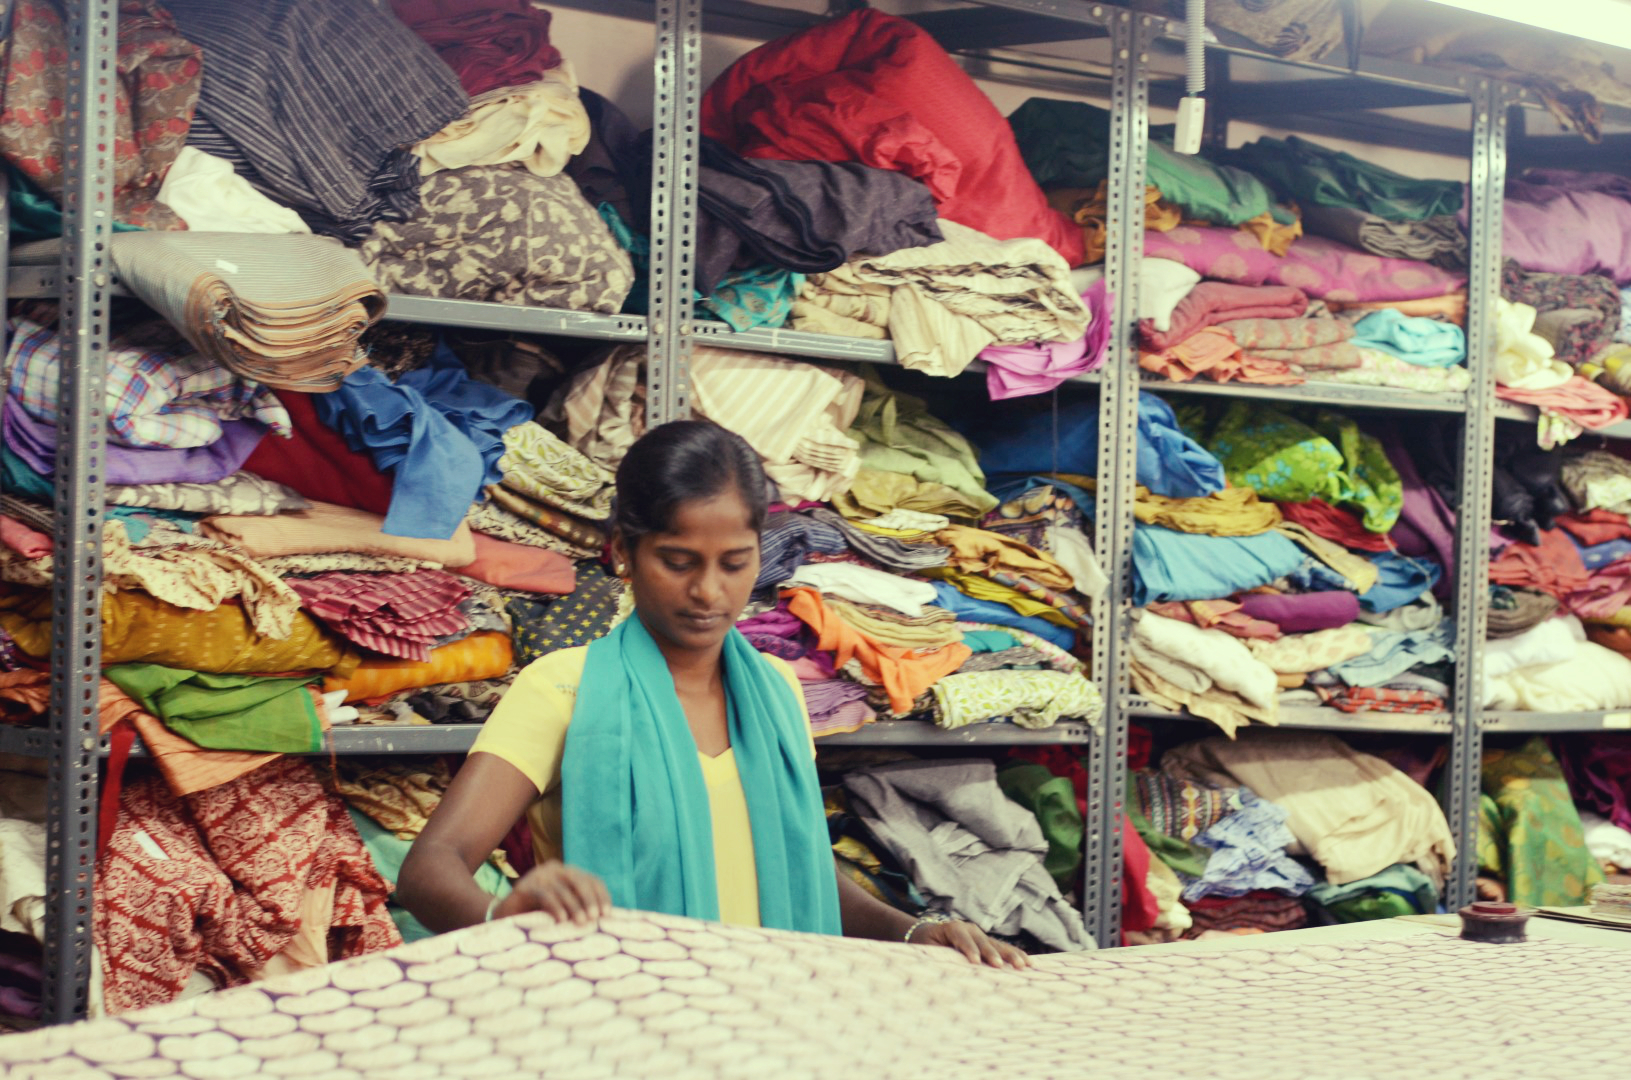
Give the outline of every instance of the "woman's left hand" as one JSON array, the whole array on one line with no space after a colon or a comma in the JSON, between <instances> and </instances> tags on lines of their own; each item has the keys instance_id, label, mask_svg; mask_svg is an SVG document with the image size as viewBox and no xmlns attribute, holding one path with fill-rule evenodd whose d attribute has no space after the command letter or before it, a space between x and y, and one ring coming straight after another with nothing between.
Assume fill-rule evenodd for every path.
<instances>
[{"instance_id":1,"label":"woman's left hand","mask_svg":"<svg viewBox=\"0 0 1631 1080\"><path fill-rule=\"evenodd\" d=\"M969 962L998 968L1011 967L1019 971L1030 967L1030 960L1025 952L1013 946L993 940L974 924L959 919L947 922L924 925L912 937L911 944L942 946L959 951Z\"/></svg>"}]
</instances>

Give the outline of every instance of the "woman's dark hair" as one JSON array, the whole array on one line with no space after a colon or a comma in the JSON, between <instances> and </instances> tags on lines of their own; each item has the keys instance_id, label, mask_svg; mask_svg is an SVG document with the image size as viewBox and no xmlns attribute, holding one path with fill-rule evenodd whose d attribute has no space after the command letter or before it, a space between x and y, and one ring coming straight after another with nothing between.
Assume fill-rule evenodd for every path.
<instances>
[{"instance_id":1,"label":"woman's dark hair","mask_svg":"<svg viewBox=\"0 0 1631 1080\"><path fill-rule=\"evenodd\" d=\"M763 529L768 509L767 481L758 454L741 436L707 420L682 420L667 423L650 430L633 444L618 467L612 519L614 527L630 545L642 535L670 530L677 506L687 501L714 498L734 486L748 511L751 525L756 532Z\"/></svg>"}]
</instances>

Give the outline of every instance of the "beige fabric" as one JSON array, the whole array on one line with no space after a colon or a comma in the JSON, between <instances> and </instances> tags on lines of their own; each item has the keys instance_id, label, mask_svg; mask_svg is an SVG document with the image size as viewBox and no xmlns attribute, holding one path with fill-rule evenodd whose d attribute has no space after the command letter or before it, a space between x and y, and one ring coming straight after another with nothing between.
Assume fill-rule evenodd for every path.
<instances>
[{"instance_id":1,"label":"beige fabric","mask_svg":"<svg viewBox=\"0 0 1631 1080\"><path fill-rule=\"evenodd\" d=\"M614 478L611 473L537 423L529 421L512 427L504 433L505 453L499 461L505 487L566 512L595 521L603 521L610 516Z\"/></svg>"},{"instance_id":2,"label":"beige fabric","mask_svg":"<svg viewBox=\"0 0 1631 1080\"><path fill-rule=\"evenodd\" d=\"M1311 554L1350 581L1361 596L1379 581L1380 572L1374 564L1339 544L1316 534L1303 525L1287 521L1283 521L1272 530L1297 543Z\"/></svg>"},{"instance_id":3,"label":"beige fabric","mask_svg":"<svg viewBox=\"0 0 1631 1080\"><path fill-rule=\"evenodd\" d=\"M269 517L217 516L201 520L200 528L206 535L238 547L252 555L260 557L336 553L356 553L413 558L455 569L475 561L474 543L468 525L462 522L452 538L445 540L408 538L383 533L384 518L364 511L315 501L309 510Z\"/></svg>"},{"instance_id":4,"label":"beige fabric","mask_svg":"<svg viewBox=\"0 0 1631 1080\"><path fill-rule=\"evenodd\" d=\"M1312 855L1325 869L1328 881L1338 885L1369 877L1396 863L1413 863L1441 884L1454 858L1455 845L1443 813L1432 796L1416 782L1382 759L1355 751L1335 735L1314 732L1246 731L1235 741L1213 737L1170 750L1162 759L1163 771L1184 778L1225 786L1241 785L1288 810L1288 825L1299 843L1292 853Z\"/></svg>"},{"instance_id":5,"label":"beige fabric","mask_svg":"<svg viewBox=\"0 0 1631 1080\"><path fill-rule=\"evenodd\" d=\"M942 242L877 256L863 256L827 273L810 275L794 307L790 324L793 329L855 336L892 338L900 365L942 376L957 376L988 344L1074 341L1084 335L1092 317L1070 280L1070 267L1046 243L1032 238L998 241L972 228L941 220Z\"/></svg>"},{"instance_id":6,"label":"beige fabric","mask_svg":"<svg viewBox=\"0 0 1631 1080\"><path fill-rule=\"evenodd\" d=\"M1281 675L1305 675L1369 653L1374 645L1363 624L1354 623L1346 626L1306 633L1286 634L1274 641L1247 638L1244 643L1255 658Z\"/></svg>"},{"instance_id":7,"label":"beige fabric","mask_svg":"<svg viewBox=\"0 0 1631 1080\"><path fill-rule=\"evenodd\" d=\"M1232 739L1236 731L1255 722L1270 725L1277 723L1277 710L1260 708L1248 702L1238 694L1210 685L1201 690L1179 685L1134 657L1128 662L1132 688L1156 706L1174 711L1187 711L1193 716L1212 721Z\"/></svg>"},{"instance_id":8,"label":"beige fabric","mask_svg":"<svg viewBox=\"0 0 1631 1080\"><path fill-rule=\"evenodd\" d=\"M560 174L571 157L585 149L590 139L590 121L578 95L578 82L570 61L564 61L535 83L492 90L472 98L466 115L413 147L413 151L420 159L420 173L425 176L442 170L477 165L520 164L540 178Z\"/></svg>"}]
</instances>

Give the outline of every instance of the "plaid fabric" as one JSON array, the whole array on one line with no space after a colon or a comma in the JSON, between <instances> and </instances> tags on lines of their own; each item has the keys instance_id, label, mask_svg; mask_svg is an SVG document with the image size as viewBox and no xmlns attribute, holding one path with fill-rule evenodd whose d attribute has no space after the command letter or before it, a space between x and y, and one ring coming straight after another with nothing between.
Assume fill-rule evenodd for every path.
<instances>
[{"instance_id":1,"label":"plaid fabric","mask_svg":"<svg viewBox=\"0 0 1631 1080\"><path fill-rule=\"evenodd\" d=\"M423 663L431 660L431 649L442 637L469 632L472 622L458 607L471 595L470 589L449 572L427 569L401 574L362 574L331 572L308 578L288 578L287 583L299 594L306 609L338 633L357 644L384 655Z\"/></svg>"},{"instance_id":2,"label":"plaid fabric","mask_svg":"<svg viewBox=\"0 0 1631 1080\"><path fill-rule=\"evenodd\" d=\"M162 323L148 322L125 330L109 342L106 407L111 440L130 447L192 448L210 445L222 437L221 421L247 417L261 421L281 436L291 433L291 418L269 388L243 379L190 347ZM10 392L29 415L44 423L56 424L61 345L57 330L19 316L8 321L11 343L7 358Z\"/></svg>"},{"instance_id":3,"label":"plaid fabric","mask_svg":"<svg viewBox=\"0 0 1631 1080\"><path fill-rule=\"evenodd\" d=\"M1373 711L1392 713L1427 714L1445 711L1446 705L1442 698L1427 691L1381 687L1328 687L1316 686L1315 690L1327 704L1341 711L1352 713Z\"/></svg>"}]
</instances>

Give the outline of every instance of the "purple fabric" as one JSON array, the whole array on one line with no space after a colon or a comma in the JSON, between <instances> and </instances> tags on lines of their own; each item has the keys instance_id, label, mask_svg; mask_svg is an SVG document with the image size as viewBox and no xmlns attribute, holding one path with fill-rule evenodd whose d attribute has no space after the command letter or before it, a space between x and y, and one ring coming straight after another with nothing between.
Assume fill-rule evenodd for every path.
<instances>
[{"instance_id":1,"label":"purple fabric","mask_svg":"<svg viewBox=\"0 0 1631 1080\"><path fill-rule=\"evenodd\" d=\"M822 681L805 681L801 683L804 693L807 707L812 717L818 719L829 717L845 704L864 700L868 692L866 687L847 679L836 678Z\"/></svg>"},{"instance_id":2,"label":"purple fabric","mask_svg":"<svg viewBox=\"0 0 1631 1080\"><path fill-rule=\"evenodd\" d=\"M209 446L185 449L139 449L106 444L103 452L106 465L105 483L122 485L156 483L215 483L239 470L269 429L253 420L224 421L222 438ZM56 427L30 418L20 405L8 394L1 413L0 430L7 446L34 471L47 478L54 474Z\"/></svg>"},{"instance_id":3,"label":"purple fabric","mask_svg":"<svg viewBox=\"0 0 1631 1080\"><path fill-rule=\"evenodd\" d=\"M1210 279L1246 285L1281 285L1295 287L1311 297L1342 301L1367 302L1430 298L1450 294L1465 286L1467 278L1421 262L1373 255L1321 236L1303 236L1292 243L1286 256L1278 257L1263 250L1255 237L1235 229L1182 226L1166 232L1146 232L1145 255L1179 261Z\"/></svg>"},{"instance_id":4,"label":"purple fabric","mask_svg":"<svg viewBox=\"0 0 1631 1080\"><path fill-rule=\"evenodd\" d=\"M1252 617L1274 623L1285 633L1302 633L1341 627L1354 622L1361 611L1357 594L1343 590L1296 594L1276 595L1248 593L1239 597L1243 612Z\"/></svg>"},{"instance_id":5,"label":"purple fabric","mask_svg":"<svg viewBox=\"0 0 1631 1080\"><path fill-rule=\"evenodd\" d=\"M1455 580L1455 541L1456 517L1437 490L1423 481L1398 430L1391 427L1372 428L1400 477L1403 487L1403 505L1400 517L1388 536L1400 554L1412 557L1432 556L1445 569L1432 591L1441 600L1449 600Z\"/></svg>"},{"instance_id":6,"label":"purple fabric","mask_svg":"<svg viewBox=\"0 0 1631 1080\"><path fill-rule=\"evenodd\" d=\"M1092 314L1092 322L1082 338L1066 343L1037 343L1013 345L993 345L981 351L978 358L988 364L987 376L988 392L993 401L1047 392L1077 375L1096 370L1104 363L1110 331L1113 297L1108 291L1106 280L1101 278L1080 296Z\"/></svg>"},{"instance_id":7,"label":"purple fabric","mask_svg":"<svg viewBox=\"0 0 1631 1080\"><path fill-rule=\"evenodd\" d=\"M1631 742L1609 736L1593 735L1557 740L1554 746L1572 794L1580 807L1592 810L1622 828L1631 829Z\"/></svg>"},{"instance_id":8,"label":"purple fabric","mask_svg":"<svg viewBox=\"0 0 1631 1080\"><path fill-rule=\"evenodd\" d=\"M1525 270L1575 275L1600 274L1612 277L1619 286L1631 285L1631 187L1624 178L1592 173L1571 173L1561 170L1532 170L1522 179L1508 180L1504 207L1503 256L1517 261Z\"/></svg>"},{"instance_id":9,"label":"purple fabric","mask_svg":"<svg viewBox=\"0 0 1631 1080\"><path fill-rule=\"evenodd\" d=\"M795 638L800 634L804 626L803 622L787 610L787 601L780 601L777 607L740 621L736 625L738 630L745 634L754 634L767 635L785 638Z\"/></svg>"}]
</instances>

